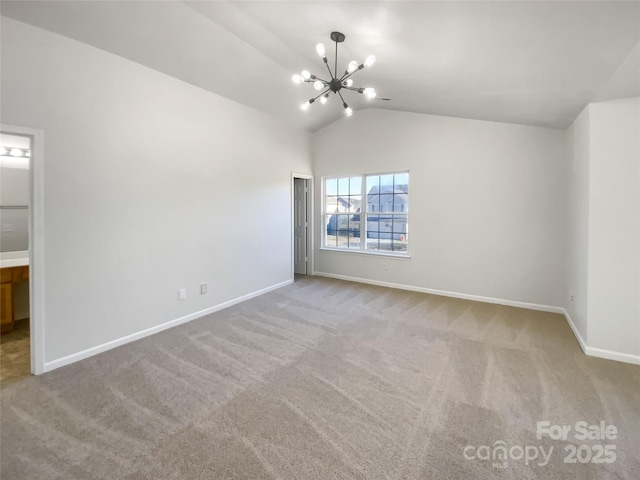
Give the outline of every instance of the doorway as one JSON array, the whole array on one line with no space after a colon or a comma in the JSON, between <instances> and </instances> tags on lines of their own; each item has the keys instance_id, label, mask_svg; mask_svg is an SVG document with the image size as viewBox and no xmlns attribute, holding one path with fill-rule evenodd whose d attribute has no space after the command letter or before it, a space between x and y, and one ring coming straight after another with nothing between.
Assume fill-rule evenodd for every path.
<instances>
[{"instance_id":1,"label":"doorway","mask_svg":"<svg viewBox=\"0 0 640 480\"><path fill-rule=\"evenodd\" d=\"M29 199L30 195L29 178L31 143L30 137L10 134L2 132L0 136L0 271L1 279L0 288L2 305L0 311L0 383L4 384L11 380L31 373L29 302Z\"/></svg>"},{"instance_id":2,"label":"doorway","mask_svg":"<svg viewBox=\"0 0 640 480\"><path fill-rule=\"evenodd\" d=\"M43 323L43 264L42 257L44 249L43 226L43 132L39 130L2 124L0 128L0 221L2 237L0 243L0 266L2 293L2 321L0 349L2 360L0 379L2 384L32 373L37 374L44 372Z\"/></svg>"},{"instance_id":3,"label":"doorway","mask_svg":"<svg viewBox=\"0 0 640 480\"><path fill-rule=\"evenodd\" d=\"M312 185L312 177L307 175L292 174L292 191L293 215L292 224L293 236L292 240L293 248L293 276L298 275L308 275L312 274L312 232L311 209L312 197L311 193Z\"/></svg>"}]
</instances>

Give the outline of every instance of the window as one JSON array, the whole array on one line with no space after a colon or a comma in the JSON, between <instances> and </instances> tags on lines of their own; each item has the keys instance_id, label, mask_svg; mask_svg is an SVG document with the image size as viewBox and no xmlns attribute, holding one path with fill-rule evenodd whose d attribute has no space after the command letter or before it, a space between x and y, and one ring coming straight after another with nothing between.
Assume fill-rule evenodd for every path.
<instances>
[{"instance_id":1,"label":"window","mask_svg":"<svg viewBox=\"0 0 640 480\"><path fill-rule=\"evenodd\" d=\"M408 172L374 175L366 175L337 178L324 178L323 216L325 223L323 247L327 248L354 251L398 254L402 255L408 253L408 194L409 176Z\"/></svg>"}]
</instances>

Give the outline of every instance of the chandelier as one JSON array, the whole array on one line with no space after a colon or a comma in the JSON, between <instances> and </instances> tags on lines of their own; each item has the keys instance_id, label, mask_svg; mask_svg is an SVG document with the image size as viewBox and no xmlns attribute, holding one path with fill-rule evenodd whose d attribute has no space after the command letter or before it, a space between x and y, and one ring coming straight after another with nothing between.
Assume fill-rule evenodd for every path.
<instances>
[{"instance_id":1,"label":"chandelier","mask_svg":"<svg viewBox=\"0 0 640 480\"><path fill-rule=\"evenodd\" d=\"M334 71L332 72L325 53L325 47L322 43L316 44L316 50L319 56L322 58L330 76L330 80L325 80L312 74L308 71L304 70L299 74L293 74L292 81L296 84L313 83L314 89L321 92L315 97L308 100L300 106L301 110L305 111L319 98L321 104L325 104L331 92L340 96L346 116L350 116L354 113L345 101L340 90L350 90L362 94L369 99L376 98L376 92L374 88L362 88L353 86L353 81L350 77L359 70L366 67L370 67L375 63L376 59L374 55L368 56L362 65L353 60L349 63L345 72L338 77L337 60L338 43L342 43L345 39L345 35L339 32L332 32L330 36L331 40L335 42L335 56Z\"/></svg>"}]
</instances>

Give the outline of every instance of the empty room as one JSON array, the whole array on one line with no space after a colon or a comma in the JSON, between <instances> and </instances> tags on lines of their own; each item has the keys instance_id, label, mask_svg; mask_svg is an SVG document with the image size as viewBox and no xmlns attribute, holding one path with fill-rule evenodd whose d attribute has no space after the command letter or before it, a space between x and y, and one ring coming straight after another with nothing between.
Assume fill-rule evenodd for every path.
<instances>
[{"instance_id":1,"label":"empty room","mask_svg":"<svg viewBox=\"0 0 640 480\"><path fill-rule=\"evenodd\" d=\"M475 479L639 479L640 468L640 1L26 1L0 0L0 253L2 329L0 348L0 478L4 480L335 479L380 480Z\"/></svg>"}]
</instances>

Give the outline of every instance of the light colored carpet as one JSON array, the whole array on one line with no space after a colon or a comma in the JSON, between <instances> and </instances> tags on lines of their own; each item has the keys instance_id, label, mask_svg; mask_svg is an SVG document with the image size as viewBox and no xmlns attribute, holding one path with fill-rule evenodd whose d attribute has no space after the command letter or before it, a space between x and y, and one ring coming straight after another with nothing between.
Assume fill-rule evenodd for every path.
<instances>
[{"instance_id":1,"label":"light colored carpet","mask_svg":"<svg viewBox=\"0 0 640 480\"><path fill-rule=\"evenodd\" d=\"M46 374L11 383L1 391L1 480L24 479L156 479L480 479L485 478L640 479L640 367L583 356L565 320L558 315L332 280L308 277L284 288L201 319ZM545 420L553 424L597 423L603 420L618 427L617 440L604 442L536 439L536 422ZM525 459L509 459L505 468L498 468L490 461L464 458L465 446L492 446L501 440L510 447L555 447L548 465L525 465ZM617 460L610 464L564 464L566 445L614 443Z\"/></svg>"}]
</instances>

